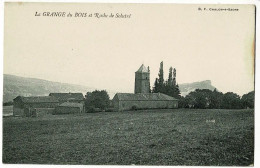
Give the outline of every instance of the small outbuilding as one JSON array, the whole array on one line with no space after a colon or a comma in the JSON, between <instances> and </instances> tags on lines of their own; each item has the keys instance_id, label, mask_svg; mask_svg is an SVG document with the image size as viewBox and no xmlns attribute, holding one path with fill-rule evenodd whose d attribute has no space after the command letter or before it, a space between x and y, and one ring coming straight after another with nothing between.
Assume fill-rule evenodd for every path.
<instances>
[{"instance_id":1,"label":"small outbuilding","mask_svg":"<svg viewBox=\"0 0 260 168\"><path fill-rule=\"evenodd\" d=\"M84 105L81 103L67 102L65 102L61 104L55 108L55 110L54 114L69 114L82 113L84 110Z\"/></svg>"},{"instance_id":2,"label":"small outbuilding","mask_svg":"<svg viewBox=\"0 0 260 168\"><path fill-rule=\"evenodd\" d=\"M175 98L161 93L135 93L137 94L129 93L117 93L114 97L112 101L113 103L113 105L116 111L123 111L139 109L169 109L178 108L178 99Z\"/></svg>"}]
</instances>

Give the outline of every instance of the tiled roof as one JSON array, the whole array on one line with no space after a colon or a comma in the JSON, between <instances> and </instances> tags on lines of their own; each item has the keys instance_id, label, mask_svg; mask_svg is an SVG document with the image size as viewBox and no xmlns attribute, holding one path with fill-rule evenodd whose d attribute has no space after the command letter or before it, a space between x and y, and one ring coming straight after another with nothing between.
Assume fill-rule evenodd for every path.
<instances>
[{"instance_id":1,"label":"tiled roof","mask_svg":"<svg viewBox=\"0 0 260 168\"><path fill-rule=\"evenodd\" d=\"M78 107L83 108L83 104L79 103L65 102L61 104L58 106L65 107Z\"/></svg>"},{"instance_id":2,"label":"tiled roof","mask_svg":"<svg viewBox=\"0 0 260 168\"><path fill-rule=\"evenodd\" d=\"M45 96L31 97L27 97L19 96L17 97L13 100L21 99L22 102L27 103L56 103L60 102L54 97L50 96Z\"/></svg>"},{"instance_id":3,"label":"tiled roof","mask_svg":"<svg viewBox=\"0 0 260 168\"><path fill-rule=\"evenodd\" d=\"M168 101L179 100L175 98L161 93L139 93L135 94L131 93L117 93L114 98L116 97L120 100L125 101L131 101L135 100L140 101Z\"/></svg>"},{"instance_id":4,"label":"tiled roof","mask_svg":"<svg viewBox=\"0 0 260 168\"><path fill-rule=\"evenodd\" d=\"M55 97L60 101L75 100L84 100L83 94L81 93L50 93L49 96L53 96Z\"/></svg>"},{"instance_id":5,"label":"tiled roof","mask_svg":"<svg viewBox=\"0 0 260 168\"><path fill-rule=\"evenodd\" d=\"M148 74L149 71L144 65L143 63L141 66L136 72L147 72Z\"/></svg>"}]
</instances>

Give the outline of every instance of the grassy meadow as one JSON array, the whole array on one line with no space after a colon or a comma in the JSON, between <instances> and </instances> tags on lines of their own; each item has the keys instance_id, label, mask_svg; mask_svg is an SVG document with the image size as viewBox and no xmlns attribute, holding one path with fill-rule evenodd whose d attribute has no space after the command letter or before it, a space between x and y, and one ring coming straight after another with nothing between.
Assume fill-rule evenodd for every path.
<instances>
[{"instance_id":1,"label":"grassy meadow","mask_svg":"<svg viewBox=\"0 0 260 168\"><path fill-rule=\"evenodd\" d=\"M44 164L69 164L114 165L129 165L133 164L138 165L223 165L227 166L236 165L240 165L244 166L253 164L254 150L254 110L242 110L174 109L166 110L149 110L126 112L115 112L87 113L75 115L49 115L37 118L7 117L3 117L3 163Z\"/></svg>"}]
</instances>

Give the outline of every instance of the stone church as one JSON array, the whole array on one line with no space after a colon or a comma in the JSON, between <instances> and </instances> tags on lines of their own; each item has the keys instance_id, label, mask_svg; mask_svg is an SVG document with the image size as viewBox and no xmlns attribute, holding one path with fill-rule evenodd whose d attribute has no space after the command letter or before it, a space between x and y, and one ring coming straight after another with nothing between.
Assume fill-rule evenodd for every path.
<instances>
[{"instance_id":1,"label":"stone church","mask_svg":"<svg viewBox=\"0 0 260 168\"><path fill-rule=\"evenodd\" d=\"M143 64L142 64L140 68L135 72L135 88L134 93L117 93L112 100L114 107L116 111L125 111L129 110L146 109L163 109L178 108L178 100L170 96L160 93L150 93L150 72L149 65L147 69Z\"/></svg>"}]
</instances>

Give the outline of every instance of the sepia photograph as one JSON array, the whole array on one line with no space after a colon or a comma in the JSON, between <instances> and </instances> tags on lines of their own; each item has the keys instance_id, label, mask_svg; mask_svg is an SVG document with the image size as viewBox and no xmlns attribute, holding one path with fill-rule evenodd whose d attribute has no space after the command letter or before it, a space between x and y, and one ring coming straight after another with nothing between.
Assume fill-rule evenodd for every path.
<instances>
[{"instance_id":1,"label":"sepia photograph","mask_svg":"<svg viewBox=\"0 0 260 168\"><path fill-rule=\"evenodd\" d=\"M3 74L2 111L2 164L67 165L121 165L154 166L254 166L255 148L255 61L256 27L256 6L252 4L200 4L146 3L112 3L4 2Z\"/></svg>"}]
</instances>

